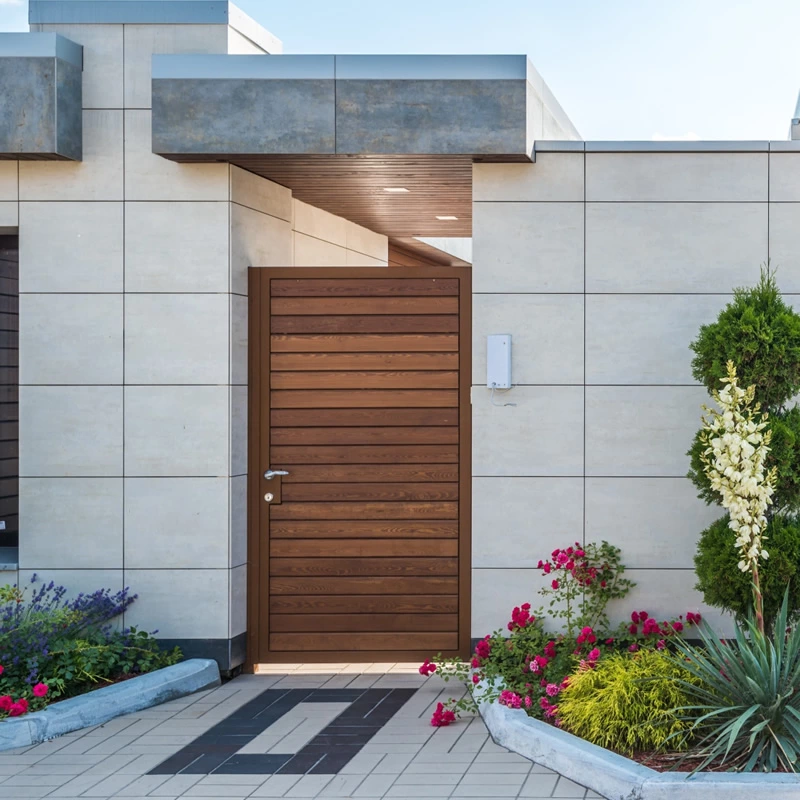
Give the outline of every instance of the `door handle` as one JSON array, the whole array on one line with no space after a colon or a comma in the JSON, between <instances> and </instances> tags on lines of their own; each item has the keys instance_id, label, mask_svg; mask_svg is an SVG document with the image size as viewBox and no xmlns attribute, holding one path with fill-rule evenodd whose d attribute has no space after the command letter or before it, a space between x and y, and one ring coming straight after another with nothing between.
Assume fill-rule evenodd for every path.
<instances>
[{"instance_id":1,"label":"door handle","mask_svg":"<svg viewBox=\"0 0 800 800\"><path fill-rule=\"evenodd\" d=\"M288 476L289 472L285 470L275 470L269 469L263 473L266 480L271 480L277 476Z\"/></svg>"}]
</instances>

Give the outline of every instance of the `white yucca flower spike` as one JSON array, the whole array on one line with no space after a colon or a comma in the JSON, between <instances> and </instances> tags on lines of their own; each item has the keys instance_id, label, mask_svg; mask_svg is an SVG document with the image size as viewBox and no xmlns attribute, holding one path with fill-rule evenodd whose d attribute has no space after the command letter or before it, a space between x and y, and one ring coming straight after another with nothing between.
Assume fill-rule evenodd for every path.
<instances>
[{"instance_id":1,"label":"white yucca flower spike","mask_svg":"<svg viewBox=\"0 0 800 800\"><path fill-rule=\"evenodd\" d=\"M765 460L770 449L771 431L767 430L769 415L760 412L760 405L754 402L755 387L751 386L744 390L739 385L733 361L728 361L724 388L712 395L720 407L720 411L702 406L707 415L702 417L703 425L701 440L705 447L702 457L705 472L713 489L720 494L723 506L731 516L729 526L735 536L736 545L740 555L739 569L745 572L756 566L759 560L768 558L768 553L763 547L767 508L772 504L777 476L775 468L765 471Z\"/></svg>"}]
</instances>

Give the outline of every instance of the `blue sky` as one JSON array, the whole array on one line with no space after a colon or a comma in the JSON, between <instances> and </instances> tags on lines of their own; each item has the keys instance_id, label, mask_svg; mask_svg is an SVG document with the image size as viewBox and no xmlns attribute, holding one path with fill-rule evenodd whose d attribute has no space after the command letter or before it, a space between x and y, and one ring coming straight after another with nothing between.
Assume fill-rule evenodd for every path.
<instances>
[{"instance_id":1,"label":"blue sky","mask_svg":"<svg viewBox=\"0 0 800 800\"><path fill-rule=\"evenodd\" d=\"M407 0L397 3L358 0L291 0L278 3L261 0L239 0L238 5L284 41L286 53L527 53L586 139L698 138L703 139L786 139L800 84L800 2L796 0L496 0ZM26 30L26 0L0 0L0 30Z\"/></svg>"}]
</instances>

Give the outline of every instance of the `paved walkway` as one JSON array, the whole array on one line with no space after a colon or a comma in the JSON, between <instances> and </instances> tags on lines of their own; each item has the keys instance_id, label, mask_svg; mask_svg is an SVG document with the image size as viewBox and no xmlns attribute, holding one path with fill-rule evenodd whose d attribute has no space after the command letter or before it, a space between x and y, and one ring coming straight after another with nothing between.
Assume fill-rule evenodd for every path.
<instances>
[{"instance_id":1,"label":"paved walkway","mask_svg":"<svg viewBox=\"0 0 800 800\"><path fill-rule=\"evenodd\" d=\"M480 718L466 717L449 727L435 729L428 723L435 703L450 696L457 685L448 685L435 676L425 679L417 673L416 665L390 664L334 665L279 665L259 675L241 676L212 691L203 692L65 736L38 746L0 753L0 799L45 798L148 799L207 798L242 800L249 798L350 798L354 800L430 800L478 798L598 798L594 793L492 743ZM325 689L310 696L309 703L294 703L283 716L250 728L237 755L239 764L252 757L269 763L270 754L308 752L332 737L321 733L358 693L351 691L371 689L370 697L394 696L397 700L391 714L336 774L254 774L222 774L209 767L208 774L194 774L175 768L175 774L154 774L165 761L198 747L197 740L213 743L224 739L213 734L241 720L244 707L252 708L281 692L263 693L267 690ZM415 693L375 691L413 688ZM326 690L351 690L339 696ZM271 756L284 764L287 756ZM303 697L302 691L284 694ZM348 702L335 702L342 695Z\"/></svg>"}]
</instances>

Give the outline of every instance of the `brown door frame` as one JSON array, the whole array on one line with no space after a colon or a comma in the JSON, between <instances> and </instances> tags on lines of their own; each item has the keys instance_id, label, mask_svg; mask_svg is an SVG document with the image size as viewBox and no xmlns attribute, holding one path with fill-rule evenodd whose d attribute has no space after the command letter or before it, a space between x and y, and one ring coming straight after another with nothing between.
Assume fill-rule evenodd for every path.
<instances>
[{"instance_id":1,"label":"brown door frame","mask_svg":"<svg viewBox=\"0 0 800 800\"><path fill-rule=\"evenodd\" d=\"M269 455L269 424L263 425L263 403L268 402L270 389L269 306L264 303L271 279L320 278L456 277L460 279L459 289L459 522L458 613L459 617L458 650L443 655L469 657L471 636L471 472L471 379L472 312L471 267L402 267L395 268L341 267L300 268L294 267L249 267L248 324L248 477L247 500L248 569L247 576L247 650L245 670L252 672L258 663L276 663L295 657L291 654L276 653L263 662L259 662L260 644L268 634L268 610L261 598L264 593L268 603L269 553L261 554L262 545L269 542L269 507L261 498L270 487L263 478L263 470L270 466L265 460ZM306 660L319 663L340 661L341 657L336 651L329 654L309 653ZM366 651L359 654L366 661L384 661L392 657L389 651ZM426 651L405 653L404 658L421 659L435 655ZM263 565L266 574L260 574Z\"/></svg>"}]
</instances>

